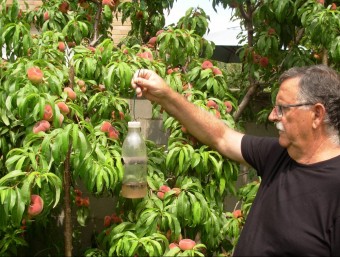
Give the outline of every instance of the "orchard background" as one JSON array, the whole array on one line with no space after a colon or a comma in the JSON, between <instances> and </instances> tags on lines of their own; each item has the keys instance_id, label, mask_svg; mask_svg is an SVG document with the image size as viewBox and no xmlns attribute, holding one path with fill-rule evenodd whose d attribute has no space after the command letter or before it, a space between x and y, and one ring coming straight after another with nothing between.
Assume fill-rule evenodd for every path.
<instances>
[{"instance_id":1,"label":"orchard background","mask_svg":"<svg viewBox=\"0 0 340 257\"><path fill-rule=\"evenodd\" d=\"M148 152L148 196L143 199L132 200L120 197L122 173L121 146L127 131L127 122L136 118L141 111L139 102L130 86L131 76L140 68L152 69L165 78L169 85L195 104L221 119L229 126L242 131L246 130L248 122L265 124L278 88L277 77L289 67L321 63L340 69L340 44L339 1L307 0L212 0L211 4L233 9L233 15L241 20L241 28L247 32L245 37L240 36L239 64L222 64L211 59L215 45L204 38L208 28L209 18L202 8L193 7L175 24L165 27L164 11L171 9L174 1L168 0L131 1L87 0L70 1L58 0L43 1L32 9L28 2L0 0L0 44L3 51L0 68L0 256L231 256L260 181L251 170L242 167L199 142L180 124L155 104L150 105L150 114L153 120L160 121L166 141L159 141L146 137ZM119 19L122 25L130 27L126 37L118 37L113 25ZM238 200L233 206L227 206L227 199L233 196ZM248 178L240 188L236 182L240 176ZM98 218L98 209L107 211L102 216Z\"/></svg>"}]
</instances>

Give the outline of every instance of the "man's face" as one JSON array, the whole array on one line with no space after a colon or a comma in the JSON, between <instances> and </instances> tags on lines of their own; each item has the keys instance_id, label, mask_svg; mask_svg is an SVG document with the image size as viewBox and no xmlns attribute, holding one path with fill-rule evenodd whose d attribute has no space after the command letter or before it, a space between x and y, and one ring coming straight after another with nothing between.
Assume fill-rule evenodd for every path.
<instances>
[{"instance_id":1,"label":"man's face","mask_svg":"<svg viewBox=\"0 0 340 257\"><path fill-rule=\"evenodd\" d=\"M281 146L288 148L292 147L295 148L295 147L300 148L306 146L306 143L309 141L311 133L311 115L309 115L310 106L306 105L302 105L304 106L286 107L279 108L277 107L273 108L272 112L270 113L269 120L275 123L279 131L279 142ZM280 86L276 99L276 105L286 105L301 104L297 97L299 90L298 81L299 83L300 78L292 78L284 81Z\"/></svg>"}]
</instances>

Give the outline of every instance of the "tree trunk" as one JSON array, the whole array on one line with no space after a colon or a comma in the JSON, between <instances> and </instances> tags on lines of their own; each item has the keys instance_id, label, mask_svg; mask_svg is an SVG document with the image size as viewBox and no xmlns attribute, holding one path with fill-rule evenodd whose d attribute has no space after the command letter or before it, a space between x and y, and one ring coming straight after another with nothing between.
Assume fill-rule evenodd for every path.
<instances>
[{"instance_id":1,"label":"tree trunk","mask_svg":"<svg viewBox=\"0 0 340 257\"><path fill-rule=\"evenodd\" d=\"M70 190L71 185L70 164L70 159L71 151L72 147L70 142L69 148L66 159L64 165L64 176L63 180L64 200L64 210L65 214L64 233L65 255L65 257L71 257L72 255L72 219L71 203Z\"/></svg>"}]
</instances>

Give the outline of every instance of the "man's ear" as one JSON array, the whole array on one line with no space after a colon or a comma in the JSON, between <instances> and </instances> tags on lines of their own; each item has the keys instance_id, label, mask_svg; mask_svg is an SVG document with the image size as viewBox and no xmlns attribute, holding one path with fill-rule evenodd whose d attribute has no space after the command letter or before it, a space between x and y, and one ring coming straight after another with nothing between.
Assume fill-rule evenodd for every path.
<instances>
[{"instance_id":1,"label":"man's ear","mask_svg":"<svg viewBox=\"0 0 340 257\"><path fill-rule=\"evenodd\" d=\"M313 128L316 128L322 124L325 116L326 114L326 110L323 104L319 103L318 103L314 105L313 126Z\"/></svg>"}]
</instances>

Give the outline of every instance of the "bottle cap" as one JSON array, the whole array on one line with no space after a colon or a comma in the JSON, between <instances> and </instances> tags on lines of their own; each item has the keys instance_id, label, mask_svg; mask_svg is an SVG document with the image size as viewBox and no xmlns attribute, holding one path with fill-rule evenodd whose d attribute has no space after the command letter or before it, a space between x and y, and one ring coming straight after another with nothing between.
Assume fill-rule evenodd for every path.
<instances>
[{"instance_id":1,"label":"bottle cap","mask_svg":"<svg viewBox=\"0 0 340 257\"><path fill-rule=\"evenodd\" d=\"M128 127L131 128L141 128L141 122L137 121L131 121L129 122L128 123Z\"/></svg>"}]
</instances>

